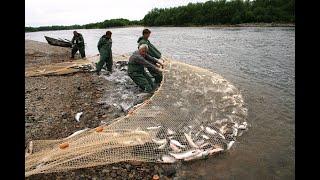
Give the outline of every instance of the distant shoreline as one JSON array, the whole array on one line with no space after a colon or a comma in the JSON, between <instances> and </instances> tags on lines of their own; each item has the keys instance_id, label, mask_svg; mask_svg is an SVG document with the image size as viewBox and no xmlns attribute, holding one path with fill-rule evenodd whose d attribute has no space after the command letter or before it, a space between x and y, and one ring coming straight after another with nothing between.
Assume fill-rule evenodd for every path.
<instances>
[{"instance_id":1,"label":"distant shoreline","mask_svg":"<svg viewBox=\"0 0 320 180\"><path fill-rule=\"evenodd\" d=\"M85 29L110 29L121 28L140 27L218 27L216 28L223 27L295 27L295 23L244 23L240 24L221 24L203 25L192 25L176 26L172 25L156 26L152 26L134 25L123 26L104 28L81 28L78 30ZM25 33L34 32L41 32L39 31L25 31ZM44 30L47 31L59 31L64 30L62 29L60 30ZM75 30L73 29L64 29L66 30Z\"/></svg>"},{"instance_id":2,"label":"distant shoreline","mask_svg":"<svg viewBox=\"0 0 320 180\"><path fill-rule=\"evenodd\" d=\"M161 26L144 26L147 27L295 27L295 23L243 23L241 24L221 24L203 25L194 25L176 26L171 25Z\"/></svg>"}]
</instances>

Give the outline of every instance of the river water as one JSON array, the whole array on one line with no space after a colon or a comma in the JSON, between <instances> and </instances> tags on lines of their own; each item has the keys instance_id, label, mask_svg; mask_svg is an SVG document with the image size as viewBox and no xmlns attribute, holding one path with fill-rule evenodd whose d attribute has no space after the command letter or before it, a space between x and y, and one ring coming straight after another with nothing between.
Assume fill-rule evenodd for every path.
<instances>
[{"instance_id":1,"label":"river water","mask_svg":"<svg viewBox=\"0 0 320 180\"><path fill-rule=\"evenodd\" d=\"M221 75L238 88L242 93L248 109L248 121L251 125L250 129L240 137L229 152L212 158L185 163L180 166L178 175L187 179L295 179L295 58L295 27L220 27L150 27L152 32L150 40L164 55L183 62L209 69ZM143 27L136 27L132 28L112 28L113 54L128 54L137 49L137 39L141 34ZM91 30L77 30L84 35L87 56L96 55L98 51L96 46L99 39L106 31L102 29L95 29ZM26 33L24 38L45 42L44 36L72 39L72 30L66 31L50 31Z\"/></svg>"}]
</instances>

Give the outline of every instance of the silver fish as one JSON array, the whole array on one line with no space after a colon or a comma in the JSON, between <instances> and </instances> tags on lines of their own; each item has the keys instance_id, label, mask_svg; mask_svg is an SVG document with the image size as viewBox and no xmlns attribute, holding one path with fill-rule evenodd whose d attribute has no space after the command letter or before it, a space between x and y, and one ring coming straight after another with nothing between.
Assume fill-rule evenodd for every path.
<instances>
[{"instance_id":1,"label":"silver fish","mask_svg":"<svg viewBox=\"0 0 320 180\"><path fill-rule=\"evenodd\" d=\"M245 130L246 128L246 126L242 124L243 125L239 125L238 128L241 130Z\"/></svg>"},{"instance_id":2,"label":"silver fish","mask_svg":"<svg viewBox=\"0 0 320 180\"><path fill-rule=\"evenodd\" d=\"M205 157L209 155L209 151L207 150L201 150L198 154L194 154L196 155L183 159L186 161L194 160L195 159L199 159Z\"/></svg>"},{"instance_id":3,"label":"silver fish","mask_svg":"<svg viewBox=\"0 0 320 180\"><path fill-rule=\"evenodd\" d=\"M170 141L170 145L169 145L171 149L175 152L181 152L181 148L180 150L176 145L171 142Z\"/></svg>"},{"instance_id":4,"label":"silver fish","mask_svg":"<svg viewBox=\"0 0 320 180\"><path fill-rule=\"evenodd\" d=\"M229 150L231 148L235 141L230 141L227 146L227 150Z\"/></svg>"},{"instance_id":5,"label":"silver fish","mask_svg":"<svg viewBox=\"0 0 320 180\"><path fill-rule=\"evenodd\" d=\"M172 153L170 152L168 153L177 159L183 159L191 157L197 155L195 154L199 154L201 151L198 149L194 149L196 150L191 150L180 153Z\"/></svg>"},{"instance_id":6,"label":"silver fish","mask_svg":"<svg viewBox=\"0 0 320 180\"><path fill-rule=\"evenodd\" d=\"M158 149L164 149L166 146L167 144L167 140L165 143L158 147Z\"/></svg>"},{"instance_id":7,"label":"silver fish","mask_svg":"<svg viewBox=\"0 0 320 180\"><path fill-rule=\"evenodd\" d=\"M29 146L29 153L32 154L33 148L33 141L30 141Z\"/></svg>"},{"instance_id":8,"label":"silver fish","mask_svg":"<svg viewBox=\"0 0 320 180\"><path fill-rule=\"evenodd\" d=\"M226 128L227 124L226 124L219 129L222 134L224 134L225 133L227 129Z\"/></svg>"},{"instance_id":9,"label":"silver fish","mask_svg":"<svg viewBox=\"0 0 320 180\"><path fill-rule=\"evenodd\" d=\"M167 143L167 139L152 139L153 142L157 144L161 144L161 145L165 143Z\"/></svg>"},{"instance_id":10,"label":"silver fish","mask_svg":"<svg viewBox=\"0 0 320 180\"><path fill-rule=\"evenodd\" d=\"M162 162L167 163L173 163L177 160L173 157L168 155L163 155L161 159L162 159Z\"/></svg>"},{"instance_id":11,"label":"silver fish","mask_svg":"<svg viewBox=\"0 0 320 180\"><path fill-rule=\"evenodd\" d=\"M79 121L80 117L83 113L84 112L80 112L76 114L75 117L76 121L80 122Z\"/></svg>"},{"instance_id":12,"label":"silver fish","mask_svg":"<svg viewBox=\"0 0 320 180\"><path fill-rule=\"evenodd\" d=\"M171 139L170 142L179 147L184 148L185 148L185 145L183 145L179 142L173 139Z\"/></svg>"},{"instance_id":13,"label":"silver fish","mask_svg":"<svg viewBox=\"0 0 320 180\"><path fill-rule=\"evenodd\" d=\"M238 132L238 129L234 127L233 128L233 135L236 136L237 136Z\"/></svg>"},{"instance_id":14,"label":"silver fish","mask_svg":"<svg viewBox=\"0 0 320 180\"><path fill-rule=\"evenodd\" d=\"M213 135L217 133L214 129L209 128L211 127L206 127L206 131L208 134L212 134Z\"/></svg>"},{"instance_id":15,"label":"silver fish","mask_svg":"<svg viewBox=\"0 0 320 180\"><path fill-rule=\"evenodd\" d=\"M147 130L153 130L158 129L162 126L158 126L154 127L148 127Z\"/></svg>"},{"instance_id":16,"label":"silver fish","mask_svg":"<svg viewBox=\"0 0 320 180\"><path fill-rule=\"evenodd\" d=\"M208 151L210 155L214 153L219 152L225 150L222 148L214 148L216 149L212 149Z\"/></svg>"},{"instance_id":17,"label":"silver fish","mask_svg":"<svg viewBox=\"0 0 320 180\"><path fill-rule=\"evenodd\" d=\"M190 135L189 135L185 133L184 134L190 146L194 148L199 148L193 141Z\"/></svg>"},{"instance_id":18,"label":"silver fish","mask_svg":"<svg viewBox=\"0 0 320 180\"><path fill-rule=\"evenodd\" d=\"M217 133L224 139L225 139L224 135L220 134L222 133Z\"/></svg>"},{"instance_id":19,"label":"silver fish","mask_svg":"<svg viewBox=\"0 0 320 180\"><path fill-rule=\"evenodd\" d=\"M64 139L68 139L77 135L90 129L88 128L86 128L75 132L66 138Z\"/></svg>"},{"instance_id":20,"label":"silver fish","mask_svg":"<svg viewBox=\"0 0 320 180\"><path fill-rule=\"evenodd\" d=\"M210 139L208 136L204 135L202 135L203 138L207 140Z\"/></svg>"}]
</instances>

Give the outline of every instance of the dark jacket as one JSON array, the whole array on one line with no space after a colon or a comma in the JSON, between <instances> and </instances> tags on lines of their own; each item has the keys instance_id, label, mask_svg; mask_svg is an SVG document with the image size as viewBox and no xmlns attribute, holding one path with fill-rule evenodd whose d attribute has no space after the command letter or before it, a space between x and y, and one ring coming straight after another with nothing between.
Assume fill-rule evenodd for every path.
<instances>
[{"instance_id":1,"label":"dark jacket","mask_svg":"<svg viewBox=\"0 0 320 180\"><path fill-rule=\"evenodd\" d=\"M84 46L84 40L82 34L78 33L79 34L75 36L75 34L72 39L72 41L71 39L72 44L76 44L78 46Z\"/></svg>"},{"instance_id":2,"label":"dark jacket","mask_svg":"<svg viewBox=\"0 0 320 180\"><path fill-rule=\"evenodd\" d=\"M149 56L151 55L146 54L146 56L144 57L140 55L138 50L137 50L130 56L128 64L128 73L137 72L142 72L144 71L144 67L153 69L153 70L157 71L157 67L153 64L155 64L159 61L153 57Z\"/></svg>"},{"instance_id":3,"label":"dark jacket","mask_svg":"<svg viewBox=\"0 0 320 180\"><path fill-rule=\"evenodd\" d=\"M138 40L137 42L139 43L138 47L142 44L147 44L148 46L148 54L153 57L159 59L161 58L161 53L150 41L143 38L143 36L141 36Z\"/></svg>"}]
</instances>

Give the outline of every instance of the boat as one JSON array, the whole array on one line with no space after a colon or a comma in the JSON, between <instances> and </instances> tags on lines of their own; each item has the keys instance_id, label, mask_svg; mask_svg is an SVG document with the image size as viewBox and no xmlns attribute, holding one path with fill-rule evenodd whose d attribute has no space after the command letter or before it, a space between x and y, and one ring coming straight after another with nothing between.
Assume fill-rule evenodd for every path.
<instances>
[{"instance_id":1,"label":"boat","mask_svg":"<svg viewBox=\"0 0 320 180\"><path fill-rule=\"evenodd\" d=\"M71 49L72 45L71 41L67 40L57 39L45 36L44 36L47 41L50 45L64 47L70 47Z\"/></svg>"}]
</instances>

